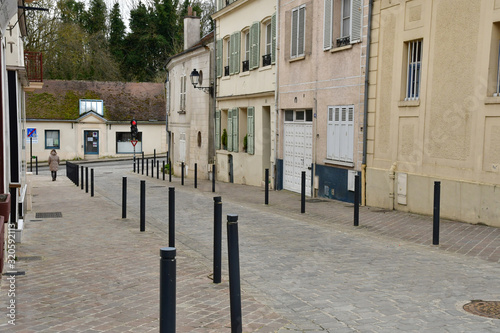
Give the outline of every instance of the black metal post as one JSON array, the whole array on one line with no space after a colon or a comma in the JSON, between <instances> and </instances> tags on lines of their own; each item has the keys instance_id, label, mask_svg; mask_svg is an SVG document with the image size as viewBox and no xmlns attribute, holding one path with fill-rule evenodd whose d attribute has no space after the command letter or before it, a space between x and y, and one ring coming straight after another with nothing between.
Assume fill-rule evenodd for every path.
<instances>
[{"instance_id":1,"label":"black metal post","mask_svg":"<svg viewBox=\"0 0 500 333\"><path fill-rule=\"evenodd\" d=\"M154 178L154 163L155 165L154 160L152 160L151 167L151 177Z\"/></svg>"},{"instance_id":2,"label":"black metal post","mask_svg":"<svg viewBox=\"0 0 500 333\"><path fill-rule=\"evenodd\" d=\"M269 169L265 169L265 204L268 205L269 201Z\"/></svg>"},{"instance_id":3,"label":"black metal post","mask_svg":"<svg viewBox=\"0 0 500 333\"><path fill-rule=\"evenodd\" d=\"M197 188L197 163L195 163L194 166L194 188Z\"/></svg>"},{"instance_id":4,"label":"black metal post","mask_svg":"<svg viewBox=\"0 0 500 333\"><path fill-rule=\"evenodd\" d=\"M155 165L156 163L156 149L154 149L154 161L153 159Z\"/></svg>"},{"instance_id":5,"label":"black metal post","mask_svg":"<svg viewBox=\"0 0 500 333\"><path fill-rule=\"evenodd\" d=\"M88 193L89 191L89 180L88 167L85 167L85 192Z\"/></svg>"},{"instance_id":6,"label":"black metal post","mask_svg":"<svg viewBox=\"0 0 500 333\"><path fill-rule=\"evenodd\" d=\"M222 244L222 205L221 198L221 196L214 197L214 234L213 263L213 283L221 283L221 278Z\"/></svg>"},{"instance_id":7,"label":"black metal post","mask_svg":"<svg viewBox=\"0 0 500 333\"><path fill-rule=\"evenodd\" d=\"M176 253L176 249L172 247L160 248L160 314L159 333L175 333L176 327Z\"/></svg>"},{"instance_id":8,"label":"black metal post","mask_svg":"<svg viewBox=\"0 0 500 333\"><path fill-rule=\"evenodd\" d=\"M142 171L142 175L144 175L144 157L142 157L142 168L141 166Z\"/></svg>"},{"instance_id":9,"label":"black metal post","mask_svg":"<svg viewBox=\"0 0 500 333\"><path fill-rule=\"evenodd\" d=\"M216 170L216 166L217 165L213 164L212 169L212 192L215 192L215 186Z\"/></svg>"},{"instance_id":10,"label":"black metal post","mask_svg":"<svg viewBox=\"0 0 500 333\"><path fill-rule=\"evenodd\" d=\"M355 175L355 182L354 187L355 185L354 196L354 226L359 226L359 217L360 189L360 180L359 175Z\"/></svg>"},{"instance_id":11,"label":"black metal post","mask_svg":"<svg viewBox=\"0 0 500 333\"><path fill-rule=\"evenodd\" d=\"M36 166L36 175L38 175L38 158L39 157L35 156Z\"/></svg>"},{"instance_id":12,"label":"black metal post","mask_svg":"<svg viewBox=\"0 0 500 333\"><path fill-rule=\"evenodd\" d=\"M33 169L32 166L33 166L32 159L33 155L32 154L32 145L33 137L30 137L30 172L34 171L31 169Z\"/></svg>"},{"instance_id":13,"label":"black metal post","mask_svg":"<svg viewBox=\"0 0 500 333\"><path fill-rule=\"evenodd\" d=\"M175 187L169 187L169 246L171 247L175 247Z\"/></svg>"},{"instance_id":14,"label":"black metal post","mask_svg":"<svg viewBox=\"0 0 500 333\"><path fill-rule=\"evenodd\" d=\"M149 176L149 160L150 159L146 158L146 176Z\"/></svg>"},{"instance_id":15,"label":"black metal post","mask_svg":"<svg viewBox=\"0 0 500 333\"><path fill-rule=\"evenodd\" d=\"M304 171L302 171L301 176L301 213L305 213L305 200L306 182L306 172Z\"/></svg>"},{"instance_id":16,"label":"black metal post","mask_svg":"<svg viewBox=\"0 0 500 333\"><path fill-rule=\"evenodd\" d=\"M127 177L122 177L122 218L126 218L126 214L127 196Z\"/></svg>"},{"instance_id":17,"label":"black metal post","mask_svg":"<svg viewBox=\"0 0 500 333\"><path fill-rule=\"evenodd\" d=\"M140 187L140 231L143 232L145 231L145 219L146 199L145 180L141 180Z\"/></svg>"},{"instance_id":18,"label":"black metal post","mask_svg":"<svg viewBox=\"0 0 500 333\"><path fill-rule=\"evenodd\" d=\"M136 159L134 155L133 164L133 171L135 174L136 170Z\"/></svg>"},{"instance_id":19,"label":"black metal post","mask_svg":"<svg viewBox=\"0 0 500 333\"><path fill-rule=\"evenodd\" d=\"M85 189L84 188L84 167L82 166L80 167L81 173L80 171L81 177L81 190Z\"/></svg>"},{"instance_id":20,"label":"black metal post","mask_svg":"<svg viewBox=\"0 0 500 333\"><path fill-rule=\"evenodd\" d=\"M185 168L184 162L181 162L181 185L184 185L184 166Z\"/></svg>"},{"instance_id":21,"label":"black metal post","mask_svg":"<svg viewBox=\"0 0 500 333\"><path fill-rule=\"evenodd\" d=\"M170 160L169 162L169 182L173 181L172 180L172 164Z\"/></svg>"},{"instance_id":22,"label":"black metal post","mask_svg":"<svg viewBox=\"0 0 500 333\"><path fill-rule=\"evenodd\" d=\"M159 166L159 160L157 160L156 163L157 175L157 179L159 179L159 169L160 171Z\"/></svg>"},{"instance_id":23,"label":"black metal post","mask_svg":"<svg viewBox=\"0 0 500 333\"><path fill-rule=\"evenodd\" d=\"M433 245L439 245L439 240L440 218L440 181L435 181L434 184L434 195L433 216Z\"/></svg>"},{"instance_id":24,"label":"black metal post","mask_svg":"<svg viewBox=\"0 0 500 333\"><path fill-rule=\"evenodd\" d=\"M242 333L241 295L240 280L239 253L238 224L238 215L228 214L227 219L228 254L229 274L230 303L231 321L231 333Z\"/></svg>"},{"instance_id":25,"label":"black metal post","mask_svg":"<svg viewBox=\"0 0 500 333\"><path fill-rule=\"evenodd\" d=\"M139 174L140 173L140 169L139 164L140 158L138 158L136 159L137 167L137 173Z\"/></svg>"},{"instance_id":26,"label":"black metal post","mask_svg":"<svg viewBox=\"0 0 500 333\"><path fill-rule=\"evenodd\" d=\"M162 173L163 181L165 181L165 161L162 161Z\"/></svg>"},{"instance_id":27,"label":"black metal post","mask_svg":"<svg viewBox=\"0 0 500 333\"><path fill-rule=\"evenodd\" d=\"M94 197L94 171L93 167L90 171L91 179L91 197Z\"/></svg>"}]
</instances>

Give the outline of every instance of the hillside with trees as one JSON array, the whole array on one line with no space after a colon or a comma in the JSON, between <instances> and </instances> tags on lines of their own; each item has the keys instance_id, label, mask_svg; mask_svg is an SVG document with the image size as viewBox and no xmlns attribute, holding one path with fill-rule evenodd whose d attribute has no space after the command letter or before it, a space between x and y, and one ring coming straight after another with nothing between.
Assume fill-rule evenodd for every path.
<instances>
[{"instance_id":1,"label":"hillside with trees","mask_svg":"<svg viewBox=\"0 0 500 333\"><path fill-rule=\"evenodd\" d=\"M168 58L182 51L183 31L183 20L189 5L201 16L203 36L214 28L210 15L215 11L211 0L154 0L139 2L130 9L130 17L122 18L120 5L117 1L109 10L103 0L90 0L87 7L84 0L41 0L36 3L38 7L49 9L48 11L28 11L26 50L43 53L44 79L51 80L123 81L130 82L163 82L166 77L164 66Z\"/></svg>"}]
</instances>

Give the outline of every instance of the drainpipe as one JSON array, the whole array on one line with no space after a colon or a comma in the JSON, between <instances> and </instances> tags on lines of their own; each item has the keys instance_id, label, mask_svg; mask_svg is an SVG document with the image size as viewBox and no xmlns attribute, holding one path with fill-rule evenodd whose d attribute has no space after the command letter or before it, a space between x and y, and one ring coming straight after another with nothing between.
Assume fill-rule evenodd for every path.
<instances>
[{"instance_id":1,"label":"drainpipe","mask_svg":"<svg viewBox=\"0 0 500 333\"><path fill-rule=\"evenodd\" d=\"M170 163L171 143L171 132L169 129L169 121L170 103L169 92L170 94L169 83L169 73L167 70L167 77L165 81L165 98L167 102L166 109L166 122L167 142L168 146L167 159L167 163Z\"/></svg>"},{"instance_id":2,"label":"drainpipe","mask_svg":"<svg viewBox=\"0 0 500 333\"><path fill-rule=\"evenodd\" d=\"M275 68L275 123L275 133L274 137L275 141L274 154L274 164L272 173L271 178L272 176L274 185L273 187L275 191L277 184L277 179L276 175L277 171L277 161L279 154L279 143L278 145L280 129L279 116L279 101L278 103L279 95L279 38L280 36L278 26L279 28L279 20L280 16L279 14L280 4L280 0L276 0L276 36L276 54L275 61L276 59Z\"/></svg>"},{"instance_id":3,"label":"drainpipe","mask_svg":"<svg viewBox=\"0 0 500 333\"><path fill-rule=\"evenodd\" d=\"M389 171L389 190L390 206L390 210L394 210L394 204L395 192L394 194L395 186L395 178L396 162L394 162L391 167Z\"/></svg>"},{"instance_id":4,"label":"drainpipe","mask_svg":"<svg viewBox=\"0 0 500 333\"><path fill-rule=\"evenodd\" d=\"M361 177L362 191L361 196L362 198L361 205L366 206L366 175L367 136L367 127L368 105L369 76L369 66L370 54L371 34L372 16L373 0L369 0L368 11L368 21L367 38L366 55L365 74L364 97L364 105L363 128L363 151L362 162Z\"/></svg>"}]
</instances>

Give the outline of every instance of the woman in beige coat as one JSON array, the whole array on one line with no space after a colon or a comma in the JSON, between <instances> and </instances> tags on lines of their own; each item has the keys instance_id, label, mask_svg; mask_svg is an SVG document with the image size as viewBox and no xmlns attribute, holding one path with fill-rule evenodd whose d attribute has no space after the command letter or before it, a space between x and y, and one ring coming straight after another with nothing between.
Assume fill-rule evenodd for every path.
<instances>
[{"instance_id":1,"label":"woman in beige coat","mask_svg":"<svg viewBox=\"0 0 500 333\"><path fill-rule=\"evenodd\" d=\"M50 154L48 159L49 167L50 170L52 175L52 181L54 181L56 180L59 163L59 157L55 149L53 149Z\"/></svg>"}]
</instances>

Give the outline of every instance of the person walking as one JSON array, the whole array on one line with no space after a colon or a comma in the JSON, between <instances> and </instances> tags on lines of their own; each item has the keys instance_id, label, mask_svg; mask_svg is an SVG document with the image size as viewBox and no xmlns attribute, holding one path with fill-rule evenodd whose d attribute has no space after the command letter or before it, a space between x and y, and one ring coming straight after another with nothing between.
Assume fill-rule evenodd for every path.
<instances>
[{"instance_id":1,"label":"person walking","mask_svg":"<svg viewBox=\"0 0 500 333\"><path fill-rule=\"evenodd\" d=\"M49 167L50 170L52 175L52 181L56 181L57 174L58 168L60 162L59 157L55 149L53 149L50 154L48 159Z\"/></svg>"}]
</instances>

